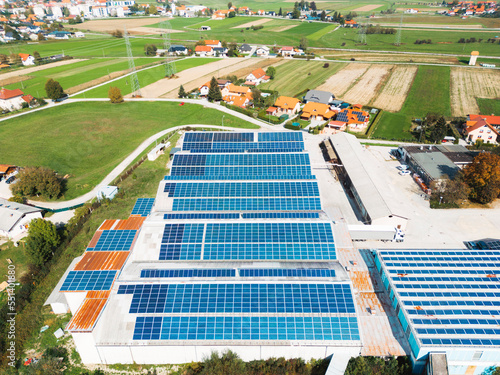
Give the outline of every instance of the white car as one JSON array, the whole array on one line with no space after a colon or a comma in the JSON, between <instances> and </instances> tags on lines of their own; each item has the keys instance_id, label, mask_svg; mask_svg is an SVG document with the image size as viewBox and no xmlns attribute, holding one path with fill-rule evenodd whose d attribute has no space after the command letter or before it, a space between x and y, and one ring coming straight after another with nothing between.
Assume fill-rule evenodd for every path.
<instances>
[{"instance_id":1,"label":"white car","mask_svg":"<svg viewBox=\"0 0 500 375\"><path fill-rule=\"evenodd\" d=\"M397 166L396 168L401 171L404 171L408 169L408 166L404 164Z\"/></svg>"},{"instance_id":2,"label":"white car","mask_svg":"<svg viewBox=\"0 0 500 375\"><path fill-rule=\"evenodd\" d=\"M407 170L402 170L398 173L403 176L406 175L410 175L411 173L411 171Z\"/></svg>"}]
</instances>

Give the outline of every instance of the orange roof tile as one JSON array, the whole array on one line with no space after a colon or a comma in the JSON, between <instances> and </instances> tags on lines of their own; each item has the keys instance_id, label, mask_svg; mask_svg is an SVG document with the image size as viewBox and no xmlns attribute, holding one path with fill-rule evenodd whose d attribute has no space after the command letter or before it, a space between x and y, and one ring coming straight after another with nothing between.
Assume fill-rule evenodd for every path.
<instances>
[{"instance_id":1,"label":"orange roof tile","mask_svg":"<svg viewBox=\"0 0 500 375\"><path fill-rule=\"evenodd\" d=\"M141 216L132 216L125 220L118 220L113 230L137 230L141 228L143 223L146 218Z\"/></svg>"},{"instance_id":2,"label":"orange roof tile","mask_svg":"<svg viewBox=\"0 0 500 375\"><path fill-rule=\"evenodd\" d=\"M86 251L83 257L77 264L74 269L75 271L84 270L120 270L125 262L129 254L129 251Z\"/></svg>"},{"instance_id":3,"label":"orange roof tile","mask_svg":"<svg viewBox=\"0 0 500 375\"><path fill-rule=\"evenodd\" d=\"M6 100L9 99L24 95L23 91L22 91L19 89L10 90L8 89L2 88L0 91L0 99Z\"/></svg>"},{"instance_id":4,"label":"orange roof tile","mask_svg":"<svg viewBox=\"0 0 500 375\"><path fill-rule=\"evenodd\" d=\"M294 109L297 104L301 102L298 99L290 97L283 96L279 96L281 97L278 97L275 103L275 106L284 109Z\"/></svg>"},{"instance_id":5,"label":"orange roof tile","mask_svg":"<svg viewBox=\"0 0 500 375\"><path fill-rule=\"evenodd\" d=\"M109 291L102 292L97 294L91 291L87 292L87 297L70 321L67 327L68 331L90 332L95 325L109 297Z\"/></svg>"},{"instance_id":6,"label":"orange roof tile","mask_svg":"<svg viewBox=\"0 0 500 375\"><path fill-rule=\"evenodd\" d=\"M205 40L205 45L217 45L221 42L218 40Z\"/></svg>"},{"instance_id":7,"label":"orange roof tile","mask_svg":"<svg viewBox=\"0 0 500 375\"><path fill-rule=\"evenodd\" d=\"M116 221L117 220L105 220L101 226L100 226L99 230L108 230L112 228Z\"/></svg>"},{"instance_id":8,"label":"orange roof tile","mask_svg":"<svg viewBox=\"0 0 500 375\"><path fill-rule=\"evenodd\" d=\"M231 83L231 84L228 85L228 89L230 93L236 93L241 95L246 94L251 91L250 90L248 87L241 86L237 86Z\"/></svg>"},{"instance_id":9,"label":"orange roof tile","mask_svg":"<svg viewBox=\"0 0 500 375\"><path fill-rule=\"evenodd\" d=\"M88 248L94 248L96 245L102 233L102 230L97 230L91 240L88 246Z\"/></svg>"},{"instance_id":10,"label":"orange roof tile","mask_svg":"<svg viewBox=\"0 0 500 375\"><path fill-rule=\"evenodd\" d=\"M259 68L255 70L250 73L257 79L261 78L265 76L265 71L261 68Z\"/></svg>"},{"instance_id":11,"label":"orange roof tile","mask_svg":"<svg viewBox=\"0 0 500 375\"><path fill-rule=\"evenodd\" d=\"M199 45L195 47L195 52L210 52L212 51L212 47L209 46Z\"/></svg>"}]
</instances>

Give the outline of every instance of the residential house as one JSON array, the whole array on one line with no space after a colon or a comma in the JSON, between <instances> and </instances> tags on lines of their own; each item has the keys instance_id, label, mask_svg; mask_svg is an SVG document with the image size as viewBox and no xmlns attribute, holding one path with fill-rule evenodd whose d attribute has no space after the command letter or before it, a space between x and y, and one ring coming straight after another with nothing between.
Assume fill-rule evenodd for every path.
<instances>
[{"instance_id":1,"label":"residential house","mask_svg":"<svg viewBox=\"0 0 500 375\"><path fill-rule=\"evenodd\" d=\"M226 95L230 92L227 88L231 82L231 81L223 79L217 79L217 82L220 89L222 94ZM210 88L210 81L209 81L203 85L199 88L200 94L200 96L207 96Z\"/></svg>"},{"instance_id":2,"label":"residential house","mask_svg":"<svg viewBox=\"0 0 500 375\"><path fill-rule=\"evenodd\" d=\"M405 10L404 13L410 14L414 14L418 13L418 10L413 8L412 8Z\"/></svg>"},{"instance_id":3,"label":"residential house","mask_svg":"<svg viewBox=\"0 0 500 375\"><path fill-rule=\"evenodd\" d=\"M0 164L0 180L1 180L9 175L13 172L17 170L17 167L13 165L4 164Z\"/></svg>"},{"instance_id":4,"label":"residential house","mask_svg":"<svg viewBox=\"0 0 500 375\"><path fill-rule=\"evenodd\" d=\"M344 27L349 27L353 28L358 27L358 25L356 21L352 20L345 20L344 23Z\"/></svg>"},{"instance_id":5,"label":"residential house","mask_svg":"<svg viewBox=\"0 0 500 375\"><path fill-rule=\"evenodd\" d=\"M27 232L29 224L33 219L42 218L42 210L38 208L15 202L11 202L0 197L0 236L11 239Z\"/></svg>"},{"instance_id":6,"label":"residential house","mask_svg":"<svg viewBox=\"0 0 500 375\"><path fill-rule=\"evenodd\" d=\"M349 128L350 131L363 131L369 123L369 113L358 109L346 108L340 111L337 115L335 119L337 121L345 122Z\"/></svg>"},{"instance_id":7,"label":"residential house","mask_svg":"<svg viewBox=\"0 0 500 375\"><path fill-rule=\"evenodd\" d=\"M171 55L188 55L189 51L188 50L185 46L181 45L173 45L169 48L168 53Z\"/></svg>"},{"instance_id":8,"label":"residential house","mask_svg":"<svg viewBox=\"0 0 500 375\"><path fill-rule=\"evenodd\" d=\"M219 57L227 57L227 55L228 49L223 47L213 47L212 50L214 56Z\"/></svg>"},{"instance_id":9,"label":"residential house","mask_svg":"<svg viewBox=\"0 0 500 375\"><path fill-rule=\"evenodd\" d=\"M53 31L47 35L47 38L52 39L61 40L65 39L69 39L71 35L71 33L63 31Z\"/></svg>"},{"instance_id":10,"label":"residential house","mask_svg":"<svg viewBox=\"0 0 500 375\"><path fill-rule=\"evenodd\" d=\"M266 110L266 114L273 116L276 116L278 111L278 108L276 107L270 107Z\"/></svg>"},{"instance_id":11,"label":"residential house","mask_svg":"<svg viewBox=\"0 0 500 375\"><path fill-rule=\"evenodd\" d=\"M280 115L284 114L293 115L300 111L300 102L298 99L290 97L283 96L279 96L273 106L277 108L276 115Z\"/></svg>"},{"instance_id":12,"label":"residential house","mask_svg":"<svg viewBox=\"0 0 500 375\"><path fill-rule=\"evenodd\" d=\"M197 45L195 48L195 54L202 57L211 56L213 55L212 47L204 45Z\"/></svg>"},{"instance_id":13,"label":"residential house","mask_svg":"<svg viewBox=\"0 0 500 375\"><path fill-rule=\"evenodd\" d=\"M289 46L283 46L279 51L280 54L284 57L291 57L291 56L295 55L295 50L293 47Z\"/></svg>"},{"instance_id":14,"label":"residential house","mask_svg":"<svg viewBox=\"0 0 500 375\"><path fill-rule=\"evenodd\" d=\"M228 104L243 108L247 108L245 107L249 104L251 97L251 95L246 96L232 95L227 95L223 97L223 101L227 103Z\"/></svg>"},{"instance_id":15,"label":"residential house","mask_svg":"<svg viewBox=\"0 0 500 375\"><path fill-rule=\"evenodd\" d=\"M205 45L214 48L219 48L223 46L219 40L205 40Z\"/></svg>"},{"instance_id":16,"label":"residential house","mask_svg":"<svg viewBox=\"0 0 500 375\"><path fill-rule=\"evenodd\" d=\"M269 81L270 77L266 75L265 71L261 68L258 68L253 71L246 77L246 81L245 84L248 85L259 85L260 83L264 83Z\"/></svg>"},{"instance_id":17,"label":"residential house","mask_svg":"<svg viewBox=\"0 0 500 375\"><path fill-rule=\"evenodd\" d=\"M22 63L24 66L35 65L35 58L29 54L22 53L18 53L21 58Z\"/></svg>"},{"instance_id":18,"label":"residential house","mask_svg":"<svg viewBox=\"0 0 500 375\"><path fill-rule=\"evenodd\" d=\"M322 134L331 134L331 135L346 131L347 126L347 122L333 120L328 123L328 124L327 124L323 130Z\"/></svg>"},{"instance_id":19,"label":"residential house","mask_svg":"<svg viewBox=\"0 0 500 375\"><path fill-rule=\"evenodd\" d=\"M305 120L309 120L322 121L330 120L335 114L335 112L331 110L328 104L318 103L313 101L306 103L302 110L301 118Z\"/></svg>"},{"instance_id":20,"label":"residential house","mask_svg":"<svg viewBox=\"0 0 500 375\"><path fill-rule=\"evenodd\" d=\"M217 20L225 19L227 16L229 12L229 10L225 10L227 9L223 10L218 10L213 13L212 18L212 19Z\"/></svg>"},{"instance_id":21,"label":"residential house","mask_svg":"<svg viewBox=\"0 0 500 375\"><path fill-rule=\"evenodd\" d=\"M305 103L313 102L317 103L328 104L332 103L335 99L335 97L332 93L324 91L316 90L309 90L306 94L304 98Z\"/></svg>"},{"instance_id":22,"label":"residential house","mask_svg":"<svg viewBox=\"0 0 500 375\"><path fill-rule=\"evenodd\" d=\"M241 6L243 7L238 8L238 11L241 13L249 14L247 13L250 11L249 7L245 6Z\"/></svg>"},{"instance_id":23,"label":"residential house","mask_svg":"<svg viewBox=\"0 0 500 375\"><path fill-rule=\"evenodd\" d=\"M227 85L227 93L226 93L222 90L223 91L223 95L229 95L246 96L250 94L251 94L251 90L249 87L243 86L238 86L231 83Z\"/></svg>"},{"instance_id":24,"label":"residential house","mask_svg":"<svg viewBox=\"0 0 500 375\"><path fill-rule=\"evenodd\" d=\"M249 87L238 86L231 83L221 90L223 96L223 100L227 103L233 105L244 108L249 104L252 99L251 91Z\"/></svg>"},{"instance_id":25,"label":"residential house","mask_svg":"<svg viewBox=\"0 0 500 375\"><path fill-rule=\"evenodd\" d=\"M23 98L24 94L22 90L18 89L11 90L3 88L0 91L0 108L11 111L21 109L24 102L27 102Z\"/></svg>"},{"instance_id":26,"label":"residential house","mask_svg":"<svg viewBox=\"0 0 500 375\"><path fill-rule=\"evenodd\" d=\"M268 56L270 51L270 49L266 46L259 46L255 52L257 56Z\"/></svg>"},{"instance_id":27,"label":"residential house","mask_svg":"<svg viewBox=\"0 0 500 375\"><path fill-rule=\"evenodd\" d=\"M491 116L469 114L467 117L467 122L468 126L471 126L475 124L471 122L473 122L482 119L486 120L489 124L500 130L500 116L490 115Z\"/></svg>"},{"instance_id":28,"label":"residential house","mask_svg":"<svg viewBox=\"0 0 500 375\"><path fill-rule=\"evenodd\" d=\"M257 15L262 15L260 16L265 15L265 11L263 10L258 10L257 13Z\"/></svg>"},{"instance_id":29,"label":"residential house","mask_svg":"<svg viewBox=\"0 0 500 375\"><path fill-rule=\"evenodd\" d=\"M252 51L253 47L248 44L244 43L246 44L242 44L239 48L240 49L238 49L240 53L250 53L248 52Z\"/></svg>"},{"instance_id":30,"label":"residential house","mask_svg":"<svg viewBox=\"0 0 500 375\"><path fill-rule=\"evenodd\" d=\"M470 120L466 122L466 126L464 130L464 135L466 136L466 140L473 143L480 141L485 142L483 143L498 144L499 141L500 132L493 126L484 118L477 116L474 120Z\"/></svg>"}]
</instances>

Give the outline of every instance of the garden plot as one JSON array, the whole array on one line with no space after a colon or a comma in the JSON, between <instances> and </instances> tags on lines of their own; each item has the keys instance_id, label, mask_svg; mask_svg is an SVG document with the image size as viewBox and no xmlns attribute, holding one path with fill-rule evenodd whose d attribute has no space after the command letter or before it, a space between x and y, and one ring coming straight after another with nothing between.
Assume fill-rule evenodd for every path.
<instances>
[{"instance_id":1,"label":"garden plot","mask_svg":"<svg viewBox=\"0 0 500 375\"><path fill-rule=\"evenodd\" d=\"M451 91L450 89L452 116L465 116L469 114L479 113L479 109L475 98L482 98L493 99L500 98L500 71L491 69L451 68Z\"/></svg>"},{"instance_id":2,"label":"garden plot","mask_svg":"<svg viewBox=\"0 0 500 375\"><path fill-rule=\"evenodd\" d=\"M363 105L368 105L378 92L388 77L393 66L391 65L372 65L361 77L352 88L343 95L342 99L350 103L355 103Z\"/></svg>"},{"instance_id":3,"label":"garden plot","mask_svg":"<svg viewBox=\"0 0 500 375\"><path fill-rule=\"evenodd\" d=\"M373 106L385 110L395 112L401 110L403 104L407 96L412 84L417 71L417 66L396 66L393 70L386 84L374 101Z\"/></svg>"}]
</instances>

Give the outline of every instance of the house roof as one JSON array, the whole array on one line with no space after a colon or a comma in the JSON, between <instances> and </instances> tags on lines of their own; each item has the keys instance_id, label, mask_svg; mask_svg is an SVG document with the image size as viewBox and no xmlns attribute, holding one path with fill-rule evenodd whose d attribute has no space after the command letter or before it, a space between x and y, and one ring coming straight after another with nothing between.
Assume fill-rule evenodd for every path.
<instances>
[{"instance_id":1,"label":"house roof","mask_svg":"<svg viewBox=\"0 0 500 375\"><path fill-rule=\"evenodd\" d=\"M205 44L208 45L217 45L221 42L218 40L205 40Z\"/></svg>"},{"instance_id":2,"label":"house roof","mask_svg":"<svg viewBox=\"0 0 500 375\"><path fill-rule=\"evenodd\" d=\"M490 115L492 116L478 115L468 115L469 119L472 121L477 121L478 119L482 119L486 120L489 124L494 125L499 125L500 127L500 116Z\"/></svg>"},{"instance_id":3,"label":"house roof","mask_svg":"<svg viewBox=\"0 0 500 375\"><path fill-rule=\"evenodd\" d=\"M196 45L195 52L210 52L212 51L212 47L204 45L198 45L197 47Z\"/></svg>"},{"instance_id":4,"label":"house roof","mask_svg":"<svg viewBox=\"0 0 500 375\"><path fill-rule=\"evenodd\" d=\"M306 94L304 99L308 102L313 102L327 104L329 103L331 98L335 98L334 95L329 92L317 90L309 90Z\"/></svg>"},{"instance_id":5,"label":"house roof","mask_svg":"<svg viewBox=\"0 0 500 375\"><path fill-rule=\"evenodd\" d=\"M321 116L327 118L331 118L336 113L332 111L331 111L328 105L327 104L312 102L307 102L302 111L302 116L308 117L313 116Z\"/></svg>"},{"instance_id":6,"label":"house roof","mask_svg":"<svg viewBox=\"0 0 500 375\"><path fill-rule=\"evenodd\" d=\"M0 91L0 99L6 100L9 99L24 95L23 91L22 91L19 89L10 90L8 89L2 88Z\"/></svg>"},{"instance_id":7,"label":"house roof","mask_svg":"<svg viewBox=\"0 0 500 375\"><path fill-rule=\"evenodd\" d=\"M11 202L0 197L0 229L7 232L11 230L14 225L27 214L35 212L41 212L42 210L38 208L15 202Z\"/></svg>"},{"instance_id":8,"label":"house roof","mask_svg":"<svg viewBox=\"0 0 500 375\"><path fill-rule=\"evenodd\" d=\"M294 50L293 47L289 46L285 46L280 49L283 51L292 51Z\"/></svg>"},{"instance_id":9,"label":"house roof","mask_svg":"<svg viewBox=\"0 0 500 375\"><path fill-rule=\"evenodd\" d=\"M4 164L0 164L0 173L7 173L9 169L14 168L16 168L16 166L12 165Z\"/></svg>"},{"instance_id":10,"label":"house roof","mask_svg":"<svg viewBox=\"0 0 500 375\"><path fill-rule=\"evenodd\" d=\"M30 54L23 53L19 53L20 58L21 56L22 61L26 61L30 56Z\"/></svg>"},{"instance_id":11,"label":"house roof","mask_svg":"<svg viewBox=\"0 0 500 375\"><path fill-rule=\"evenodd\" d=\"M240 51L250 51L252 50L252 46L249 46L251 45L244 43L246 44L242 44L239 48Z\"/></svg>"},{"instance_id":12,"label":"house roof","mask_svg":"<svg viewBox=\"0 0 500 375\"><path fill-rule=\"evenodd\" d=\"M30 103L34 98L34 97L28 94L29 95L26 95L22 96L22 98L25 102Z\"/></svg>"},{"instance_id":13,"label":"house roof","mask_svg":"<svg viewBox=\"0 0 500 375\"><path fill-rule=\"evenodd\" d=\"M248 93L251 90L247 87L241 86L237 86L231 83L231 84L228 85L228 88L229 92L233 93L244 94Z\"/></svg>"},{"instance_id":14,"label":"house roof","mask_svg":"<svg viewBox=\"0 0 500 375\"><path fill-rule=\"evenodd\" d=\"M294 109L297 104L301 102L298 99L290 97L283 96L279 96L281 97L278 97L274 105L277 107L284 109Z\"/></svg>"},{"instance_id":15,"label":"house roof","mask_svg":"<svg viewBox=\"0 0 500 375\"><path fill-rule=\"evenodd\" d=\"M474 131L485 126L489 128L495 133L498 135L500 135L500 134L489 122L484 119L481 118L475 121L477 122L474 125L470 126L468 126L465 130L466 134L469 134Z\"/></svg>"},{"instance_id":16,"label":"house roof","mask_svg":"<svg viewBox=\"0 0 500 375\"><path fill-rule=\"evenodd\" d=\"M249 98L247 96L229 95L223 98L224 101L229 103L230 101L235 106L241 107L245 105Z\"/></svg>"},{"instance_id":17,"label":"house roof","mask_svg":"<svg viewBox=\"0 0 500 375\"><path fill-rule=\"evenodd\" d=\"M273 106L269 107L266 111L267 112L272 113L276 111L278 109L275 107L271 107Z\"/></svg>"}]
</instances>

